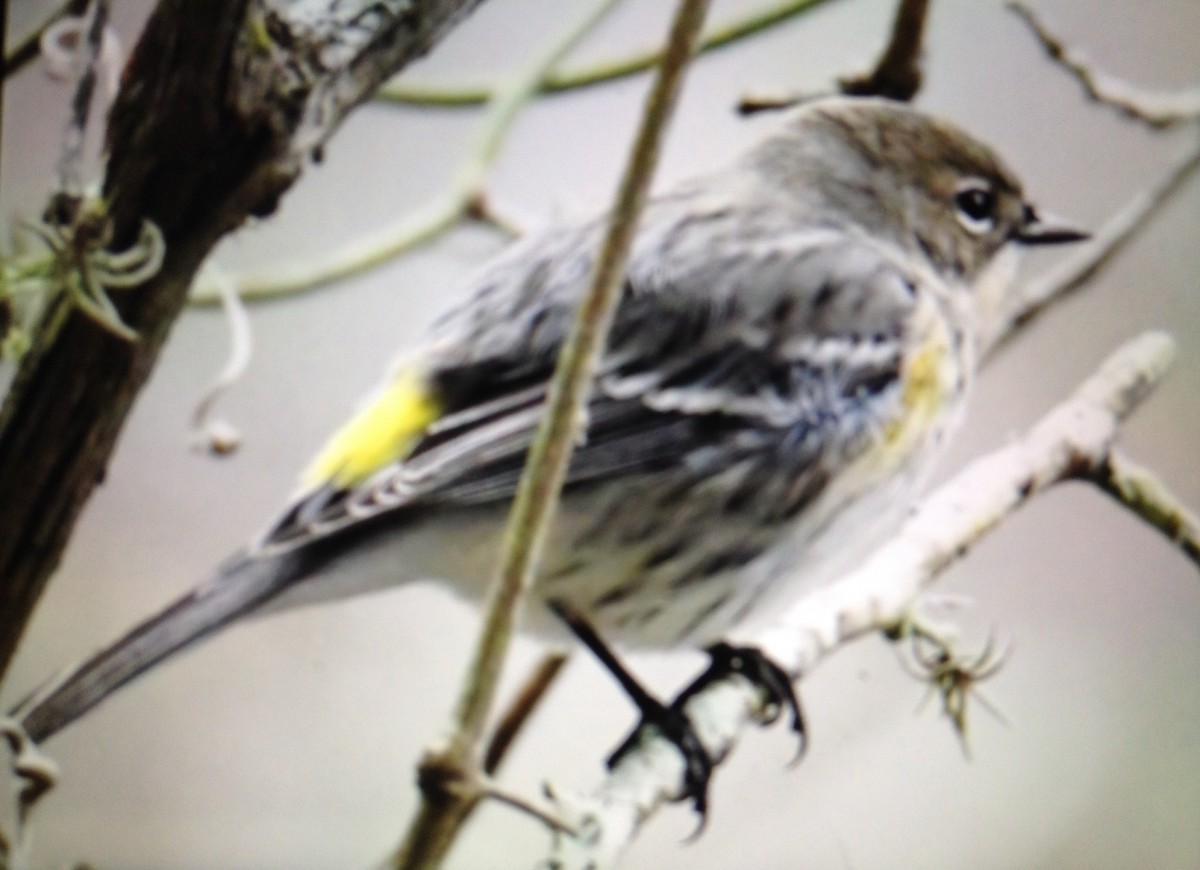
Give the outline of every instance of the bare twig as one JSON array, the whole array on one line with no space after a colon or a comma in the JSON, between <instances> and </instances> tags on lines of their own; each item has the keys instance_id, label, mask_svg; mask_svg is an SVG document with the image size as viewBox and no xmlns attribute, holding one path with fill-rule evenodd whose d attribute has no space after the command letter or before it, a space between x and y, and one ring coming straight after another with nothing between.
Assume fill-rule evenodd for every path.
<instances>
[{"instance_id":1,"label":"bare twig","mask_svg":"<svg viewBox=\"0 0 1200 870\"><path fill-rule=\"evenodd\" d=\"M1011 313L998 324L996 333L982 336L981 344L986 355L993 354L1055 302L1081 286L1094 276L1146 226L1149 220L1200 168L1200 142L1196 142L1178 158L1151 187L1134 195L1085 243L1066 256L1045 273L1024 283L1014 299Z\"/></svg>"},{"instance_id":2,"label":"bare twig","mask_svg":"<svg viewBox=\"0 0 1200 870\"><path fill-rule=\"evenodd\" d=\"M871 72L837 79L837 89L781 96L761 95L747 95L742 97L736 108L740 114L747 115L770 111L778 111L837 93L854 96L879 96L903 102L910 101L919 90L922 82L921 57L929 0L898 0L887 44Z\"/></svg>"},{"instance_id":3,"label":"bare twig","mask_svg":"<svg viewBox=\"0 0 1200 870\"><path fill-rule=\"evenodd\" d=\"M570 822L559 815L555 806L533 801L503 790L493 779L526 723L542 701L568 659L567 653L549 653L539 660L499 717L484 752L480 775L471 787L459 791L460 800L445 808L444 835L447 842L453 842L461 829L471 818L483 798L500 801L539 819L551 830L571 831Z\"/></svg>"},{"instance_id":4,"label":"bare twig","mask_svg":"<svg viewBox=\"0 0 1200 870\"><path fill-rule=\"evenodd\" d=\"M820 660L854 638L895 626L907 617L918 594L1009 515L1044 490L1065 479L1088 478L1108 463L1119 424L1146 398L1165 373L1173 356L1173 342L1163 334L1146 334L1120 348L1072 396L1050 412L1021 439L973 463L930 496L896 536L835 585L809 595L783 615L777 624L750 640L796 679L813 668ZM624 755L597 791L566 809L582 834L557 837L550 865L562 870L609 868L646 818L683 790L683 763L678 751L660 735L640 733L636 749ZM712 758L725 759L743 730L757 720L758 690L739 677L731 677L714 683L691 698L685 709Z\"/></svg>"},{"instance_id":5,"label":"bare twig","mask_svg":"<svg viewBox=\"0 0 1200 870\"><path fill-rule=\"evenodd\" d=\"M243 300L251 301L287 296L329 284L375 268L439 236L463 218L480 214L477 208L489 170L498 158L507 134L523 108L535 96L547 72L567 55L621 0L608 0L592 6L589 12L496 91L478 131L472 148L447 189L423 206L402 218L346 245L319 263L292 262L281 268L277 265L264 272L228 277ZM200 281L191 289L190 302L209 305L220 300L220 283Z\"/></svg>"},{"instance_id":6,"label":"bare twig","mask_svg":"<svg viewBox=\"0 0 1200 870\"><path fill-rule=\"evenodd\" d=\"M1007 4L1009 9L1019 16L1030 28L1051 58L1072 73L1093 101L1114 108L1128 117L1155 128L1165 128L1179 123L1200 120L1200 88L1170 93L1142 89L1106 73L1094 69L1082 53L1065 44L1046 27L1039 17L1026 3L1014 0Z\"/></svg>"},{"instance_id":7,"label":"bare twig","mask_svg":"<svg viewBox=\"0 0 1200 870\"><path fill-rule=\"evenodd\" d=\"M1152 471L1128 458L1121 450L1111 450L1105 464L1095 470L1093 481L1104 491L1160 532L1180 548L1185 555L1200 568L1200 518L1186 507Z\"/></svg>"},{"instance_id":8,"label":"bare twig","mask_svg":"<svg viewBox=\"0 0 1200 870\"><path fill-rule=\"evenodd\" d=\"M853 96L878 96L904 102L910 101L919 90L922 82L921 53L929 0L899 0L888 44L873 70L864 75L841 78L838 83L841 93Z\"/></svg>"},{"instance_id":9,"label":"bare twig","mask_svg":"<svg viewBox=\"0 0 1200 870\"><path fill-rule=\"evenodd\" d=\"M454 731L445 748L430 752L421 768L423 802L395 859L397 867L435 867L448 845L443 820L457 816L453 804L463 804L453 791L439 789L434 782L446 776L452 783L469 779L476 768L478 748L514 627L518 604L532 583L573 449L584 422L584 402L615 311L627 258L632 246L637 219L647 196L664 128L672 112L687 63L694 52L709 0L681 0L633 149L593 271L588 291L583 298L556 366L543 419L528 454L506 529L500 572L490 592L481 633L454 716Z\"/></svg>"},{"instance_id":10,"label":"bare twig","mask_svg":"<svg viewBox=\"0 0 1200 870\"><path fill-rule=\"evenodd\" d=\"M550 71L542 81L540 90L544 93L554 93L594 86L651 69L661 60L661 51L656 48L582 67L560 71ZM761 32L824 4L827 0L783 0L746 16L714 27L703 36L698 51L705 52L720 48ZM493 98L493 87L489 85L468 85L451 88L396 80L383 86L378 95L382 99L407 104L451 107L483 104Z\"/></svg>"},{"instance_id":11,"label":"bare twig","mask_svg":"<svg viewBox=\"0 0 1200 870\"><path fill-rule=\"evenodd\" d=\"M5 55L1 80L6 80L38 57L42 35L53 25L64 18L81 16L90 0L68 0L48 16L46 20L23 40L10 52ZM0 47L5 43L0 42Z\"/></svg>"},{"instance_id":12,"label":"bare twig","mask_svg":"<svg viewBox=\"0 0 1200 870\"><path fill-rule=\"evenodd\" d=\"M493 728L489 743L483 757L482 768L485 773L490 775L496 772L520 732L568 661L568 653L549 653L542 657L534 667Z\"/></svg>"}]
</instances>

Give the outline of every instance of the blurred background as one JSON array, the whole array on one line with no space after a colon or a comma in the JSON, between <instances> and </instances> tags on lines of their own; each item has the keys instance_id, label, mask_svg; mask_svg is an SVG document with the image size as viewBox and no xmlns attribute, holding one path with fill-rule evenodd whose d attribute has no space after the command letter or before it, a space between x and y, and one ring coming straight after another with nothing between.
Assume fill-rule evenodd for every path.
<instances>
[{"instance_id":1,"label":"blurred background","mask_svg":"<svg viewBox=\"0 0 1200 870\"><path fill-rule=\"evenodd\" d=\"M994 635L1013 647L1005 667L981 689L1005 720L971 708L969 759L946 722L885 641L870 638L842 651L801 684L812 745L802 765L787 768L794 747L784 728L750 735L716 777L705 836L684 846L695 819L683 805L655 817L628 856L627 868L1200 868L1200 576L1160 537L1086 485L1065 485L1027 506L951 571L937 591L969 596L972 607L956 616L967 649ZM34 817L37 867L62 867L81 860L102 868L310 868L370 866L392 848L415 806L414 761L445 727L477 625L476 611L435 588L410 588L244 624L150 675L47 744L63 779ZM273 516L308 458L399 351L455 300L473 268L504 245L494 230L466 225L376 272L312 293L253 307L256 354L248 375L219 407L245 438L240 452L221 460L188 450L190 413L227 354L226 324L215 309L190 310L179 323L32 624L0 700L4 705L194 584ZM1024 430L1122 342L1149 328L1168 328L1179 342L1179 360L1167 383L1124 429L1123 447L1156 469L1192 507L1200 506L1200 184L1194 179L1090 289L1054 309L988 367L944 475ZM933 2L920 106L963 125L997 147L1045 208L1094 227L1194 141L1195 128L1154 135L1085 100L999 1ZM294 266L415 209L444 188L468 152L481 111L372 105L356 112L270 220L238 232L216 254L224 268ZM742 94L818 90L873 63L890 25L895 0L840 0L695 63L658 174L658 185L723 164L775 120L740 120L731 109ZM646 76L536 101L520 118L488 187L498 202L534 223L603 209L625 157L648 81ZM1037 0L1050 25L1103 68L1147 87L1172 89L1200 84L1200 5L1193 0ZM503 781L518 791L591 788L636 715L593 661L577 656L514 752ZM491 0L407 75L423 82L498 81L582 14L584 2ZM0 214L5 225L40 212L53 176L71 91L32 68L6 85ZM455 870L526 868L546 848L546 831L503 807L485 806L449 860ZM669 0L628 0L571 58L584 63L652 44L667 27ZM674 692L704 665L700 654L632 655L631 665L664 695ZM20 0L8 3L10 46L57 3ZM126 0L113 10L126 47L132 46L150 3ZM521 641L508 669L510 686L540 652L536 643ZM723 22L767 1L715 2L709 23ZM1025 262L1029 274L1053 262L1042 254Z\"/></svg>"}]
</instances>

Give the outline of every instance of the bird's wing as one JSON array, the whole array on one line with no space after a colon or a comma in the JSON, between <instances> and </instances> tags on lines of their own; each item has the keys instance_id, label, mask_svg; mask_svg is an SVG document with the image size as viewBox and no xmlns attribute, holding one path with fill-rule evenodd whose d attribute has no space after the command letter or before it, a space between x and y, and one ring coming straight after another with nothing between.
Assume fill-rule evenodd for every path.
<instances>
[{"instance_id":1,"label":"bird's wing","mask_svg":"<svg viewBox=\"0 0 1200 870\"><path fill-rule=\"evenodd\" d=\"M782 230L763 215L664 200L648 215L634 253L610 340L588 408L588 430L570 465L568 485L677 467L708 474L749 455L773 451L811 498L825 478L815 473L823 457L851 460L900 408L903 341L914 299L914 282L882 248L839 230ZM475 504L511 498L546 399L548 379L590 269L599 229L585 227L526 244L484 274L474 299L442 321L424 355L405 366L319 457L306 489L259 545L270 550L304 544L389 512L435 505Z\"/></svg>"}]
</instances>

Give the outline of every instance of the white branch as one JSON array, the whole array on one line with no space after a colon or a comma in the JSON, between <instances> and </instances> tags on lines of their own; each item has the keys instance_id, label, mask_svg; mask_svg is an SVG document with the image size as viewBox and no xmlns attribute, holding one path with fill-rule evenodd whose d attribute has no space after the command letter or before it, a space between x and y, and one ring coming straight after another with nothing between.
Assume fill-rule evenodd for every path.
<instances>
[{"instance_id":1,"label":"white branch","mask_svg":"<svg viewBox=\"0 0 1200 870\"><path fill-rule=\"evenodd\" d=\"M797 679L842 645L865 634L894 627L908 616L919 594L993 528L1036 494L1062 480L1086 477L1105 466L1119 426L1163 377L1175 353L1171 338L1152 332L1131 341L1112 355L1098 371L1019 440L976 461L926 499L897 535L838 583L805 598L773 625L750 641ZM683 795L683 760L667 740L644 729L639 747L625 754L593 795L563 802L577 820L578 837L558 835L546 866L558 870L611 867L642 822L664 804ZM690 699L685 711L714 759L726 757L747 725L763 720L762 700L756 687L735 675L713 684Z\"/></svg>"}]
</instances>

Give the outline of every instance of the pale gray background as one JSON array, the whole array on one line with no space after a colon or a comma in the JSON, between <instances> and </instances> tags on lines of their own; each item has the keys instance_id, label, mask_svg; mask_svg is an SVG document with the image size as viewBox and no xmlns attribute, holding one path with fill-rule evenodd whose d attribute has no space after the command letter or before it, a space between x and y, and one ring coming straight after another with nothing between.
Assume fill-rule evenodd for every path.
<instances>
[{"instance_id":1,"label":"pale gray background","mask_svg":"<svg viewBox=\"0 0 1200 870\"><path fill-rule=\"evenodd\" d=\"M940 589L972 596L976 606L961 617L967 638L982 643L990 628L1015 645L1009 664L984 690L1010 724L973 709L971 761L933 707L914 713L924 689L899 669L891 647L870 639L837 656L801 685L813 738L806 762L787 770L793 745L783 730L752 735L716 778L708 833L685 847L694 817L681 805L655 820L629 856L629 868L1200 867L1200 577L1167 543L1085 486L1066 486L1024 510L955 569ZM409 589L244 625L147 678L49 744L64 779L36 817L39 867L85 859L100 867L363 867L389 850L414 806L413 760L444 727L476 625L475 612L433 589ZM29 633L4 695L6 702L198 581L272 515L302 465L393 355L456 297L461 280L500 245L489 232L467 227L374 274L320 293L255 309L257 355L250 375L222 407L246 437L238 456L219 462L186 450L188 414L226 353L225 326L214 311L189 312L179 324ZM1200 184L1193 182L1093 291L1058 308L988 370L947 470L1021 432L1119 343L1149 327L1169 327L1181 344L1177 369L1122 439L1132 454L1152 463L1192 505L1200 505L1200 244ZM960 122L997 146L1045 206L1093 226L1189 143L1194 129L1156 137L1082 101L1076 85L1047 63L1022 26L992 0L934 2L922 106ZM224 264L270 264L310 256L417 206L453 173L479 117L476 112L371 107L357 113L268 224L246 229L219 252ZM658 179L661 183L723 163L762 126L736 119L728 109L743 91L815 89L871 60L891 17L893 0L846 0L703 60L693 69ZM646 83L645 77L537 103L519 122L491 184L500 200L538 216L581 214L603 204L623 160ZM1045 0L1037 6L1102 66L1152 87L1200 83L1200 5L1193 0ZM513 758L507 784L532 793L548 775L561 788L588 788L599 779L601 759L634 721L629 705L590 660L575 663ZM492 0L412 75L439 81L503 75L581 12L582 2ZM69 94L29 72L8 88L1 206L5 220L40 210ZM527 867L547 841L544 830L504 808L486 807L451 860L457 870ZM590 58L645 44L665 30L667 0L632 0L578 54ZM701 667L699 655L634 656L633 665L666 693ZM11 4L16 34L52 4L19 0ZM148 3L115 3L129 45ZM522 642L510 672L532 660L537 647ZM753 4L717 2L713 22Z\"/></svg>"}]
</instances>

